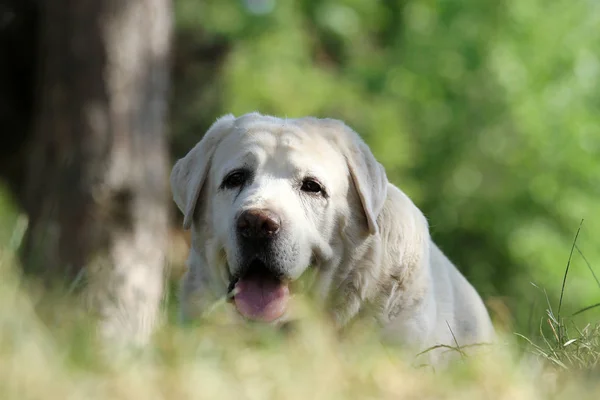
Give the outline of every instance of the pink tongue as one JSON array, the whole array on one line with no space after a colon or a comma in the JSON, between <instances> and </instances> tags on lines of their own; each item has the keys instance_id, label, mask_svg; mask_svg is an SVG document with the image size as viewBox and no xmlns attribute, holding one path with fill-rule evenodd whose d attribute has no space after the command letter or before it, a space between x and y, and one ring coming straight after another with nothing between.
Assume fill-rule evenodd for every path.
<instances>
[{"instance_id":1,"label":"pink tongue","mask_svg":"<svg viewBox=\"0 0 600 400\"><path fill-rule=\"evenodd\" d=\"M286 309L289 298L289 290L288 285L278 280L267 277L249 276L239 280L236 284L237 293L234 298L235 304L239 312L246 318L266 322L270 322L282 316Z\"/></svg>"}]
</instances>

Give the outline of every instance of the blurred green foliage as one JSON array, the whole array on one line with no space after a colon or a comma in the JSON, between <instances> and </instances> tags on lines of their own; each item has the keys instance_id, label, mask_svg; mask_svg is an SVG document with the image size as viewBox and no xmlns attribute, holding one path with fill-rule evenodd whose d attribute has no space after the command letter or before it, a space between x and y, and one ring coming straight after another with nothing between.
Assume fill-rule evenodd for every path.
<instances>
[{"instance_id":1,"label":"blurred green foliage","mask_svg":"<svg viewBox=\"0 0 600 400\"><path fill-rule=\"evenodd\" d=\"M585 219L577 245L600 276L600 3L594 0L461 0L339 0L176 0L176 47L174 69L175 86L172 99L173 157L181 157L200 137L219 114L255 111L290 117L310 115L343 119L363 136L386 167L390 180L407 192L428 217L434 239L486 298L503 295L517 321L517 328L525 331L533 309L535 327L546 303L543 293L529 283L533 282L547 291L552 305L556 306L571 245L581 219ZM579 252L575 250L567 283L563 315L600 301L600 290ZM594 312L582 313L588 321Z\"/></svg>"}]
</instances>

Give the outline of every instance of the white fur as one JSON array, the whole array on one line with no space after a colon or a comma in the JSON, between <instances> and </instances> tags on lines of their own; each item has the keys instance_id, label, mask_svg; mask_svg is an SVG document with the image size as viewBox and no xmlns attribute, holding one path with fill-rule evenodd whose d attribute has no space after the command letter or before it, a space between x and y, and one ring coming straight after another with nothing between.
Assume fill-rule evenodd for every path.
<instances>
[{"instance_id":1,"label":"white fur","mask_svg":"<svg viewBox=\"0 0 600 400\"><path fill-rule=\"evenodd\" d=\"M283 119L252 113L236 118L230 115L216 121L200 142L174 166L171 181L174 199L184 216L184 226L192 229L192 246L188 261L188 270L182 282L182 317L195 318L213 301L225 295L230 278L241 265L234 221L241 211L250 208L268 208L278 214L282 221L282 231L277 243L276 257L291 280L299 277L310 265L318 272L314 290L318 292L338 325L343 327L364 309L375 310L375 317L381 322L383 335L421 350L437 345L463 346L493 340L494 332L489 316L477 292L431 240L426 219L420 211L400 189L388 182L384 169L357 134L339 120L311 118ZM228 172L243 165L253 171L253 179L242 190L224 190L219 186ZM299 190L300 181L307 175L317 178L326 188L328 197L309 195ZM428 353L431 362L439 361L444 348Z\"/></svg>"}]
</instances>

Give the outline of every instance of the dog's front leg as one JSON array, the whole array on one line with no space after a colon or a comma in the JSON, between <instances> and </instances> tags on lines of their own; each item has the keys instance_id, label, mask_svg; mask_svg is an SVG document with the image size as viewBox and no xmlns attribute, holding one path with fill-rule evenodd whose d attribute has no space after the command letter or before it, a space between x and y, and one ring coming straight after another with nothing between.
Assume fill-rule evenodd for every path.
<instances>
[{"instance_id":1,"label":"dog's front leg","mask_svg":"<svg viewBox=\"0 0 600 400\"><path fill-rule=\"evenodd\" d=\"M214 291L214 282L204 258L192 251L187 262L187 269L180 283L179 294L179 300L180 320L183 324L198 320L206 314L214 305L219 299L220 295Z\"/></svg>"}]
</instances>

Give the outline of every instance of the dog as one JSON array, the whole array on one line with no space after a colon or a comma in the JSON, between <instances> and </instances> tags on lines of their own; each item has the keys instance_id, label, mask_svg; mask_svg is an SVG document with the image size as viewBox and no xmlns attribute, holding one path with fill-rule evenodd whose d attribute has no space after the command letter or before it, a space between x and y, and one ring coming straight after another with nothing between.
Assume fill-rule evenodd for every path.
<instances>
[{"instance_id":1,"label":"dog","mask_svg":"<svg viewBox=\"0 0 600 400\"><path fill-rule=\"evenodd\" d=\"M367 308L379 324L383 335L420 351L432 347L440 347L428 355L432 364L440 360L443 346L464 346L493 341L495 331L480 295L431 239L427 219L406 194L388 181L385 170L356 132L339 120L313 118L283 119L251 112L237 118L230 114L218 119L194 148L174 165L170 178L174 201L184 215L183 229L192 229L192 241L187 270L181 282L181 315L184 320L194 320L216 300L234 292L233 302L238 313L246 319L274 323L285 320L290 296L290 285L310 269L316 274L312 289L338 327L343 328Z\"/></svg>"}]
</instances>

